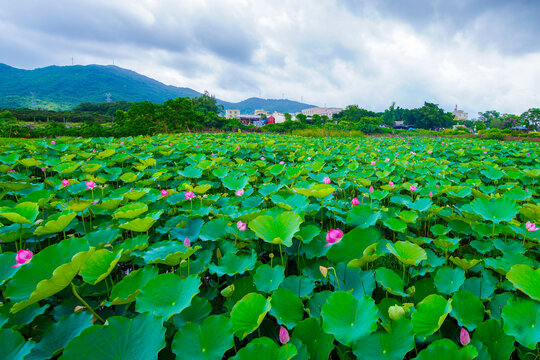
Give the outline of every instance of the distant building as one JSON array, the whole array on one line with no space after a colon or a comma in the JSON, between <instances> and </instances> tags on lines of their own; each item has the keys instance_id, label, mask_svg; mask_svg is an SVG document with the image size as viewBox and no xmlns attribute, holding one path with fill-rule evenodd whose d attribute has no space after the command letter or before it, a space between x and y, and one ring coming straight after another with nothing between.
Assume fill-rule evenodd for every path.
<instances>
[{"instance_id":1,"label":"distant building","mask_svg":"<svg viewBox=\"0 0 540 360\"><path fill-rule=\"evenodd\" d=\"M339 113L344 109L340 108L336 108L316 107L312 107L314 108L310 108L302 110L302 114L303 114L307 116L312 116L316 114L321 116L325 115L329 117L330 118L332 118L333 114Z\"/></svg>"},{"instance_id":2,"label":"distant building","mask_svg":"<svg viewBox=\"0 0 540 360\"><path fill-rule=\"evenodd\" d=\"M254 125L256 121L257 122L261 120L261 116L259 115L251 115L239 114L237 118L238 118L240 122L244 125Z\"/></svg>"},{"instance_id":3,"label":"distant building","mask_svg":"<svg viewBox=\"0 0 540 360\"><path fill-rule=\"evenodd\" d=\"M271 115L274 119L276 124L277 123L282 123L286 121L285 117L283 113L275 112Z\"/></svg>"},{"instance_id":4,"label":"distant building","mask_svg":"<svg viewBox=\"0 0 540 360\"><path fill-rule=\"evenodd\" d=\"M258 109L254 111L254 115L263 115L263 113L267 117L269 112L262 109Z\"/></svg>"},{"instance_id":5,"label":"distant building","mask_svg":"<svg viewBox=\"0 0 540 360\"><path fill-rule=\"evenodd\" d=\"M462 110L458 110L457 103L454 110L452 113L454 115L454 119L460 121L464 121L468 120L468 113L467 113Z\"/></svg>"},{"instance_id":6,"label":"distant building","mask_svg":"<svg viewBox=\"0 0 540 360\"><path fill-rule=\"evenodd\" d=\"M268 118L268 124L274 124L276 121L274 116L270 115Z\"/></svg>"},{"instance_id":7,"label":"distant building","mask_svg":"<svg viewBox=\"0 0 540 360\"><path fill-rule=\"evenodd\" d=\"M240 110L236 109L227 109L225 113L225 118L230 119L234 118L239 119L240 115Z\"/></svg>"}]
</instances>

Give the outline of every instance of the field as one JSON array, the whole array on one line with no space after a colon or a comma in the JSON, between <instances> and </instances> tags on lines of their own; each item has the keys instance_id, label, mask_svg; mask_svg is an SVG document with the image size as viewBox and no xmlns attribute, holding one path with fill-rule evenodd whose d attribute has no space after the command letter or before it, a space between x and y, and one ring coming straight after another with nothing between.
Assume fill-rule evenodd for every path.
<instances>
[{"instance_id":1,"label":"field","mask_svg":"<svg viewBox=\"0 0 540 360\"><path fill-rule=\"evenodd\" d=\"M190 134L139 138L49 139L0 142L0 249L0 351L2 359L124 360L179 359L473 359L537 359L540 353L540 271L539 267L540 209L538 192L540 151L536 143L434 138L318 138L248 134Z\"/></svg>"}]
</instances>

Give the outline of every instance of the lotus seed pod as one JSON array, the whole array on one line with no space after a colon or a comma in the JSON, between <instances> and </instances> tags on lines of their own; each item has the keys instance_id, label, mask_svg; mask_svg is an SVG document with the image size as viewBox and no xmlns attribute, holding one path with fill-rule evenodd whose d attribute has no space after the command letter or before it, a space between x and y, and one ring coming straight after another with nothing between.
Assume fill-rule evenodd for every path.
<instances>
[{"instance_id":1,"label":"lotus seed pod","mask_svg":"<svg viewBox=\"0 0 540 360\"><path fill-rule=\"evenodd\" d=\"M415 294L416 288L415 290L415 286L412 286L406 289L407 294L411 297Z\"/></svg>"},{"instance_id":2,"label":"lotus seed pod","mask_svg":"<svg viewBox=\"0 0 540 360\"><path fill-rule=\"evenodd\" d=\"M388 311L389 317L393 320L397 320L403 316L405 315L405 311L402 306L394 305L390 307L389 307Z\"/></svg>"}]
</instances>

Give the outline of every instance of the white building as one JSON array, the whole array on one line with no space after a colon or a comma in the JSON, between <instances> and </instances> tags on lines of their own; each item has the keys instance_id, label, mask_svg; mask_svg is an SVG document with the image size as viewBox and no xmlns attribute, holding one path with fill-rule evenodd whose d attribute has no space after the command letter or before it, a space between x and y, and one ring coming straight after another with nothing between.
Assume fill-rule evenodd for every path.
<instances>
[{"instance_id":1,"label":"white building","mask_svg":"<svg viewBox=\"0 0 540 360\"><path fill-rule=\"evenodd\" d=\"M234 118L239 119L240 117L240 110L236 109L227 109L225 113L225 118L229 119Z\"/></svg>"},{"instance_id":2,"label":"white building","mask_svg":"<svg viewBox=\"0 0 540 360\"><path fill-rule=\"evenodd\" d=\"M270 116L273 116L275 120L275 123L282 123L286 121L285 117L283 113L275 112Z\"/></svg>"},{"instance_id":3,"label":"white building","mask_svg":"<svg viewBox=\"0 0 540 360\"><path fill-rule=\"evenodd\" d=\"M457 103L454 110L452 113L454 115L454 119L460 121L464 121L468 120L468 113L467 113L462 110L458 110Z\"/></svg>"},{"instance_id":4,"label":"white building","mask_svg":"<svg viewBox=\"0 0 540 360\"><path fill-rule=\"evenodd\" d=\"M312 116L316 114L321 116L325 115L329 117L330 118L332 118L333 114L339 113L344 109L340 108L336 108L316 107L312 107L314 108L310 108L302 110L302 114L303 114L307 116Z\"/></svg>"},{"instance_id":5,"label":"white building","mask_svg":"<svg viewBox=\"0 0 540 360\"><path fill-rule=\"evenodd\" d=\"M258 109L254 111L254 115L263 115L268 116L269 112L262 109Z\"/></svg>"}]
</instances>

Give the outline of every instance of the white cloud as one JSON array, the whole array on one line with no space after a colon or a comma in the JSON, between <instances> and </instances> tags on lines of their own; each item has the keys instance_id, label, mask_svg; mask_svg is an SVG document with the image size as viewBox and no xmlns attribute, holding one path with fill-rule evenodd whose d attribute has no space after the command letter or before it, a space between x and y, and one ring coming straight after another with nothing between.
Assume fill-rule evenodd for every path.
<instances>
[{"instance_id":1,"label":"white cloud","mask_svg":"<svg viewBox=\"0 0 540 360\"><path fill-rule=\"evenodd\" d=\"M518 113L538 105L540 76L540 46L526 41L538 37L539 28L528 16L539 6L531 2L517 1L514 8L500 1L460 1L447 5L443 2L431 2L426 6L411 0L393 11L390 2L369 0L348 3L343 1L198 1L125 1L80 1L54 0L43 2L22 0L6 4L0 16L0 61L16 67L26 68L69 63L73 55L77 64L111 63L134 70L168 84L193 88L199 91L207 90L226 101L238 101L251 96L278 98L284 97L317 105L342 106L353 104L381 111L395 101L401 107L417 107L428 101L438 103L449 111L456 104L473 115L487 109ZM502 18L505 29L493 25ZM523 26L513 27L521 21Z\"/></svg>"}]
</instances>

